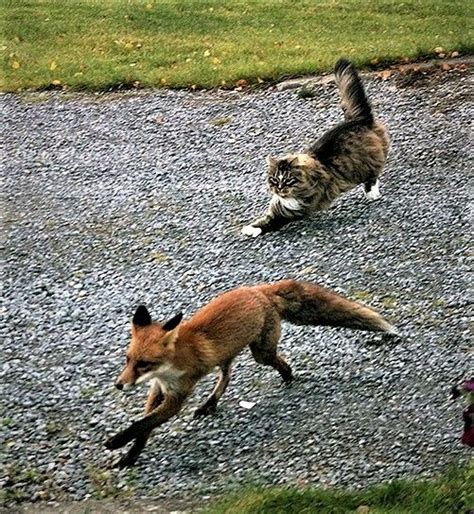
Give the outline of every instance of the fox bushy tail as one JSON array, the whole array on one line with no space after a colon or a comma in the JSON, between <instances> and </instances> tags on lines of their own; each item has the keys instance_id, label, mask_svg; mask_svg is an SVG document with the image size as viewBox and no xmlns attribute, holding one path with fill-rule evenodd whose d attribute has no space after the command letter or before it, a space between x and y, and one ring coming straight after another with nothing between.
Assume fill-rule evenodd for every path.
<instances>
[{"instance_id":1,"label":"fox bushy tail","mask_svg":"<svg viewBox=\"0 0 474 514\"><path fill-rule=\"evenodd\" d=\"M343 327L360 330L385 332L394 335L398 335L397 330L377 312L356 302L347 299L323 287L307 282L292 280L286 280L270 285L264 285L259 288L274 304L282 318L296 325L320 325L338 327Z\"/></svg>"},{"instance_id":2,"label":"fox bushy tail","mask_svg":"<svg viewBox=\"0 0 474 514\"><path fill-rule=\"evenodd\" d=\"M341 58L335 65L335 78L336 84L340 92L342 107L344 111L345 117L347 121L358 119L366 121L369 125L373 123L373 115L371 107L367 97L361 80L356 70L350 61Z\"/></svg>"}]
</instances>

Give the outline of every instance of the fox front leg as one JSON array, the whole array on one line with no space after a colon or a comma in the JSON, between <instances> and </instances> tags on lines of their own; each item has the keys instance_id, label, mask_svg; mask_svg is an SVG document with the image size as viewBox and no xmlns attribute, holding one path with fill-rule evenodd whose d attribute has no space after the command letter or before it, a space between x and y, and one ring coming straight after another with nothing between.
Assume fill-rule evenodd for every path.
<instances>
[{"instance_id":1,"label":"fox front leg","mask_svg":"<svg viewBox=\"0 0 474 514\"><path fill-rule=\"evenodd\" d=\"M123 468L133 466L147 443L151 433L151 431L140 436L136 437L130 450L115 463L114 467ZM158 381L154 380L151 383L150 389L145 408L145 415L149 414L161 404L164 398L161 388Z\"/></svg>"},{"instance_id":2,"label":"fox front leg","mask_svg":"<svg viewBox=\"0 0 474 514\"><path fill-rule=\"evenodd\" d=\"M217 384L212 393L209 397L204 404L197 408L194 414L195 418L215 413L218 401L221 397L225 391L229 383L230 379L230 361L221 367L219 379Z\"/></svg>"},{"instance_id":3,"label":"fox front leg","mask_svg":"<svg viewBox=\"0 0 474 514\"><path fill-rule=\"evenodd\" d=\"M129 461L125 455L123 465L130 465L134 464L144 447L149 436L153 429L162 424L178 413L189 394L177 395L166 395L163 402L153 411L143 418L133 423L126 429L120 432L107 440L105 444L106 448L113 450L121 448L134 439L137 443L132 448L133 451Z\"/></svg>"}]
</instances>

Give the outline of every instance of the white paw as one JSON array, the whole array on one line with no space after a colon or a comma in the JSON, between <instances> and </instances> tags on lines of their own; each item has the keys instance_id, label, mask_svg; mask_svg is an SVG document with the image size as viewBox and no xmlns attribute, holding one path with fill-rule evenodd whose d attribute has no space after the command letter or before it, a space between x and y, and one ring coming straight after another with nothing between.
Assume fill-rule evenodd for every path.
<instances>
[{"instance_id":1,"label":"white paw","mask_svg":"<svg viewBox=\"0 0 474 514\"><path fill-rule=\"evenodd\" d=\"M262 229L258 227L255 227L251 225L246 225L248 226L244 226L241 230L241 233L245 235L255 237L259 236L262 232Z\"/></svg>"},{"instance_id":2,"label":"white paw","mask_svg":"<svg viewBox=\"0 0 474 514\"><path fill-rule=\"evenodd\" d=\"M379 199L381 195L379 188L379 181L377 180L375 184L371 187L370 191L365 193L366 198L371 201Z\"/></svg>"}]
</instances>

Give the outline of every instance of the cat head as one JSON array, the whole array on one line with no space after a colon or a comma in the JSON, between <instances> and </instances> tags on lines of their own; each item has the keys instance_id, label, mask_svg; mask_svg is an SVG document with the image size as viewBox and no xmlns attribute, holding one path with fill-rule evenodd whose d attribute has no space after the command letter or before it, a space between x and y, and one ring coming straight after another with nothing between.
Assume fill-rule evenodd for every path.
<instances>
[{"instance_id":1,"label":"cat head","mask_svg":"<svg viewBox=\"0 0 474 514\"><path fill-rule=\"evenodd\" d=\"M267 178L269 188L271 192L278 195L282 198L295 196L299 190L305 187L307 172L316 165L316 161L307 154L290 154L281 158L275 158L269 155L266 160L268 165Z\"/></svg>"}]
</instances>

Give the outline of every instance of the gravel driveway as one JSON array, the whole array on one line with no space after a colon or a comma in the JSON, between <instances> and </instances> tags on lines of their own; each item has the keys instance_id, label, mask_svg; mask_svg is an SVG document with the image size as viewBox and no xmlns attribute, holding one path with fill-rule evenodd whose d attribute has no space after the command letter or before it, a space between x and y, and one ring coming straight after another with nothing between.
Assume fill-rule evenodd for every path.
<instances>
[{"instance_id":1,"label":"gravel driveway","mask_svg":"<svg viewBox=\"0 0 474 514\"><path fill-rule=\"evenodd\" d=\"M469 123L474 116L468 73L441 74L422 78L409 86L396 77L366 81L376 111L387 124L393 139L392 153L381 184L382 200L368 205L359 189L340 199L329 212L258 239L245 239L238 230L266 207L268 196L264 189L264 158L267 153L279 154L304 147L342 117L334 84L317 87L315 98L301 100L294 91L224 92L158 92L100 95L32 94L2 96L4 241L1 405L2 472L0 482L8 502L45 499L80 500L97 497L203 498L242 484L313 484L357 487L397 477L430 476L451 462L466 459L469 452L460 445L462 406L449 398L449 386L474 369L468 329L468 271ZM103 449L104 439L140 415L146 390L143 386L126 395L113 389L128 340L128 322L137 303L146 302L156 319L164 319L182 309L187 317L218 293L241 284L277 280L287 276L316 281L380 310L406 334L401 342L387 343L375 334L286 326L280 347L298 378L290 389L283 386L277 373L254 363L246 352L236 364L230 386L214 417L193 421L191 412L212 387L215 377L205 379L176 421L157 430L135 470L107 470L118 454ZM250 410L239 405L242 400L256 403Z\"/></svg>"}]
</instances>

